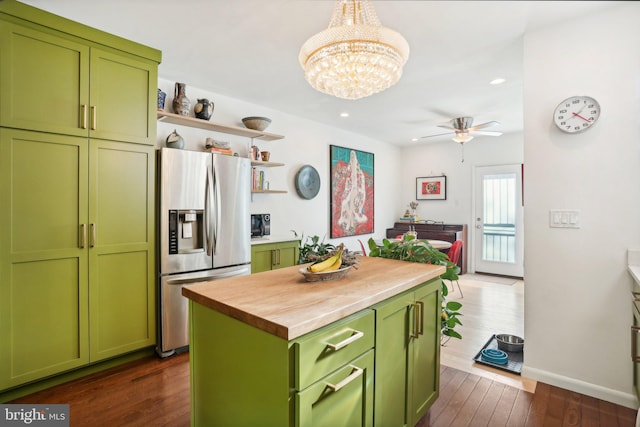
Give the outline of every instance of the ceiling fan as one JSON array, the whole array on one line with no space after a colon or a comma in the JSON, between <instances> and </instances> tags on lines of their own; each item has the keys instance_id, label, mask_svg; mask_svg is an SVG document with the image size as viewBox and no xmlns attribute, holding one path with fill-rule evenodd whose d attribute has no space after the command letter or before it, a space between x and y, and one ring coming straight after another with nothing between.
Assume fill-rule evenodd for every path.
<instances>
[{"instance_id":1,"label":"ceiling fan","mask_svg":"<svg viewBox=\"0 0 640 427\"><path fill-rule=\"evenodd\" d=\"M473 117L459 117L453 119L450 121L451 125L446 125L442 124L437 126L453 131L455 134L452 140L461 144L471 141L475 137L471 134L493 136L498 136L502 135L502 132L494 131L487 131L482 129L499 124L497 121L491 121L473 126ZM451 132L425 136L420 139L452 134Z\"/></svg>"}]
</instances>

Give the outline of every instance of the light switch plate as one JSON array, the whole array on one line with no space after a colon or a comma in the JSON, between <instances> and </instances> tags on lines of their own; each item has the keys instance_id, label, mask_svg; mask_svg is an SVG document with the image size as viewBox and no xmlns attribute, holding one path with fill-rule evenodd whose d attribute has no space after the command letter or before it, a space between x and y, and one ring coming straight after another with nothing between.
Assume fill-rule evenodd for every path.
<instances>
[{"instance_id":1,"label":"light switch plate","mask_svg":"<svg viewBox=\"0 0 640 427\"><path fill-rule=\"evenodd\" d=\"M557 210L553 209L549 211L549 226L553 228L580 228L580 210Z\"/></svg>"}]
</instances>

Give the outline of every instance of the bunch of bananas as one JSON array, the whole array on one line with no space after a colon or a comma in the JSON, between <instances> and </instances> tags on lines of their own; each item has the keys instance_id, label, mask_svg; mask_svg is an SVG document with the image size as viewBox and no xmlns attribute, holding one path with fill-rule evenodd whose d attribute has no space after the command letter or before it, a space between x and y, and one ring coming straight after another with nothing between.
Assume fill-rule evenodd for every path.
<instances>
[{"instance_id":1,"label":"bunch of bananas","mask_svg":"<svg viewBox=\"0 0 640 427\"><path fill-rule=\"evenodd\" d=\"M333 254L326 259L322 261L315 262L308 266L307 270L314 273L332 271L336 270L340 268L342 264L342 256L344 248L344 244L340 244L336 249Z\"/></svg>"}]
</instances>

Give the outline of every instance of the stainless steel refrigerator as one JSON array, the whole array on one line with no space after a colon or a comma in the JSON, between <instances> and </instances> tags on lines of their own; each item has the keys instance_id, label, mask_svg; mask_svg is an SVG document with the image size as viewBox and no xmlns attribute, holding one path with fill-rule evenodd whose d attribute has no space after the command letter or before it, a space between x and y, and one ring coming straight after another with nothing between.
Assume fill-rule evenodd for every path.
<instances>
[{"instance_id":1,"label":"stainless steel refrigerator","mask_svg":"<svg viewBox=\"0 0 640 427\"><path fill-rule=\"evenodd\" d=\"M188 303L181 293L182 287L197 283L250 274L251 251L250 240L250 193L251 167L249 159L225 155L166 148L158 150L158 241L159 245L158 304L158 340L157 353L163 357L173 354L175 350L182 350L189 342Z\"/></svg>"}]
</instances>

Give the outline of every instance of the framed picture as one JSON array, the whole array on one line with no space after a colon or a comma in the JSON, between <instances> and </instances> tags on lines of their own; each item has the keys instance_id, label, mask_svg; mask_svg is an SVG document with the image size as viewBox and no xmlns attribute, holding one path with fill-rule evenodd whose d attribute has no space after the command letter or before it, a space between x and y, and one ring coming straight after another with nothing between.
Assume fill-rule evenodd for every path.
<instances>
[{"instance_id":1,"label":"framed picture","mask_svg":"<svg viewBox=\"0 0 640 427\"><path fill-rule=\"evenodd\" d=\"M330 145L330 171L331 193L330 198L331 220L330 237L334 238L373 233L374 229L374 154L348 148Z\"/></svg>"},{"instance_id":2,"label":"framed picture","mask_svg":"<svg viewBox=\"0 0 640 427\"><path fill-rule=\"evenodd\" d=\"M435 176L433 177L420 177L416 178L416 200L446 200L446 176Z\"/></svg>"}]
</instances>

